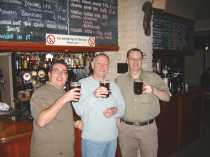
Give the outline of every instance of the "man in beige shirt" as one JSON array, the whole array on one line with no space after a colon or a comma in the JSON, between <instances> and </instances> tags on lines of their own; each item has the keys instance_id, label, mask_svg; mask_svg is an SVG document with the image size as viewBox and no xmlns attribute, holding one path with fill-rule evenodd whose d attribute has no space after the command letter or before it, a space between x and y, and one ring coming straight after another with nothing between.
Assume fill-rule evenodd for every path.
<instances>
[{"instance_id":1,"label":"man in beige shirt","mask_svg":"<svg viewBox=\"0 0 210 157\"><path fill-rule=\"evenodd\" d=\"M160 112L159 100L165 101L169 101L170 97L170 93L168 87L162 79L156 73L144 71L142 69L143 52L140 49L134 48L127 51L128 72L118 77L116 81L121 90L123 96L125 100L126 108L124 116L121 120L119 127L119 139L122 157L137 157L139 152L141 157L157 157L158 143L158 139L157 128L156 124L155 119ZM134 92L134 80L139 80L143 81L143 90L142 94L136 95Z\"/></svg>"},{"instance_id":2,"label":"man in beige shirt","mask_svg":"<svg viewBox=\"0 0 210 157\"><path fill-rule=\"evenodd\" d=\"M68 77L67 67L64 61L61 60L53 62L48 74L49 78L49 82L48 82L33 93L30 103L31 103L31 112L34 119L33 124L33 130L32 134L30 156L33 157L73 157L74 155L73 147L74 143L74 139L73 116L70 101L75 101L79 99L80 95L77 88L69 91L65 93L64 88L66 82Z\"/></svg>"}]
</instances>

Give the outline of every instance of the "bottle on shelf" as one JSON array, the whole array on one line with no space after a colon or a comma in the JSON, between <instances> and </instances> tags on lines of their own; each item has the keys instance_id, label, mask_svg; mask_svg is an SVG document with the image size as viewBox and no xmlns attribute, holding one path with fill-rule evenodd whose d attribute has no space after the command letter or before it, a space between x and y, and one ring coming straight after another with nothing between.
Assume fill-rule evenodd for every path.
<instances>
[{"instance_id":1,"label":"bottle on shelf","mask_svg":"<svg viewBox=\"0 0 210 157\"><path fill-rule=\"evenodd\" d=\"M162 78L166 85L169 85L168 78L168 68L166 64L162 70Z\"/></svg>"}]
</instances>

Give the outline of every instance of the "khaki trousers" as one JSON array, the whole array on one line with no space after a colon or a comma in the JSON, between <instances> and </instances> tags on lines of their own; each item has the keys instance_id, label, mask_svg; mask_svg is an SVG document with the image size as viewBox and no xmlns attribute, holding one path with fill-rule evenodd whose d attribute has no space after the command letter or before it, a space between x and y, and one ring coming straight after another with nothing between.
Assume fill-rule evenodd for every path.
<instances>
[{"instance_id":1,"label":"khaki trousers","mask_svg":"<svg viewBox=\"0 0 210 157\"><path fill-rule=\"evenodd\" d=\"M158 133L157 128L155 120L152 124L141 126L137 126L125 124L124 122L120 122L119 129L119 141L121 152L122 157L157 157L158 145Z\"/></svg>"}]
</instances>

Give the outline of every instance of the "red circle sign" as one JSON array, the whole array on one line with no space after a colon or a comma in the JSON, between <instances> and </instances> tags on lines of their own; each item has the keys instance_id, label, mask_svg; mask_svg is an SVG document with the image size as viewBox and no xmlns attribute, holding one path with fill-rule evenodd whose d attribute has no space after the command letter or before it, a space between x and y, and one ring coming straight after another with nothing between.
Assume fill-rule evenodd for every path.
<instances>
[{"instance_id":1,"label":"red circle sign","mask_svg":"<svg viewBox=\"0 0 210 157\"><path fill-rule=\"evenodd\" d=\"M47 35L47 42L49 45L53 45L55 42L55 36L51 34Z\"/></svg>"},{"instance_id":2,"label":"red circle sign","mask_svg":"<svg viewBox=\"0 0 210 157\"><path fill-rule=\"evenodd\" d=\"M95 47L95 37L90 37L88 40L89 46L91 47Z\"/></svg>"}]
</instances>

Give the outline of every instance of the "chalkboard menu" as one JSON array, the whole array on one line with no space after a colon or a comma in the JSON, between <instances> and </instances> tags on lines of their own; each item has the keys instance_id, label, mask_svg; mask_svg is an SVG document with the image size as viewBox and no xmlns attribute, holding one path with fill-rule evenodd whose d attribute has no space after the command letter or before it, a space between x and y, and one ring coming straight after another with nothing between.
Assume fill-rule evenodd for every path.
<instances>
[{"instance_id":1,"label":"chalkboard menu","mask_svg":"<svg viewBox=\"0 0 210 157\"><path fill-rule=\"evenodd\" d=\"M0 41L16 41L27 42L25 41L34 42L45 42L45 33L61 34L70 35L91 36L96 37L96 46L105 45L113 45L117 46L118 42L117 17L117 0L32 0L1 0L0 5Z\"/></svg>"},{"instance_id":2,"label":"chalkboard menu","mask_svg":"<svg viewBox=\"0 0 210 157\"><path fill-rule=\"evenodd\" d=\"M191 41L193 29L193 23L192 21L170 14L158 9L153 9L153 49L158 50L175 50L180 51L187 50L191 49Z\"/></svg>"}]
</instances>

